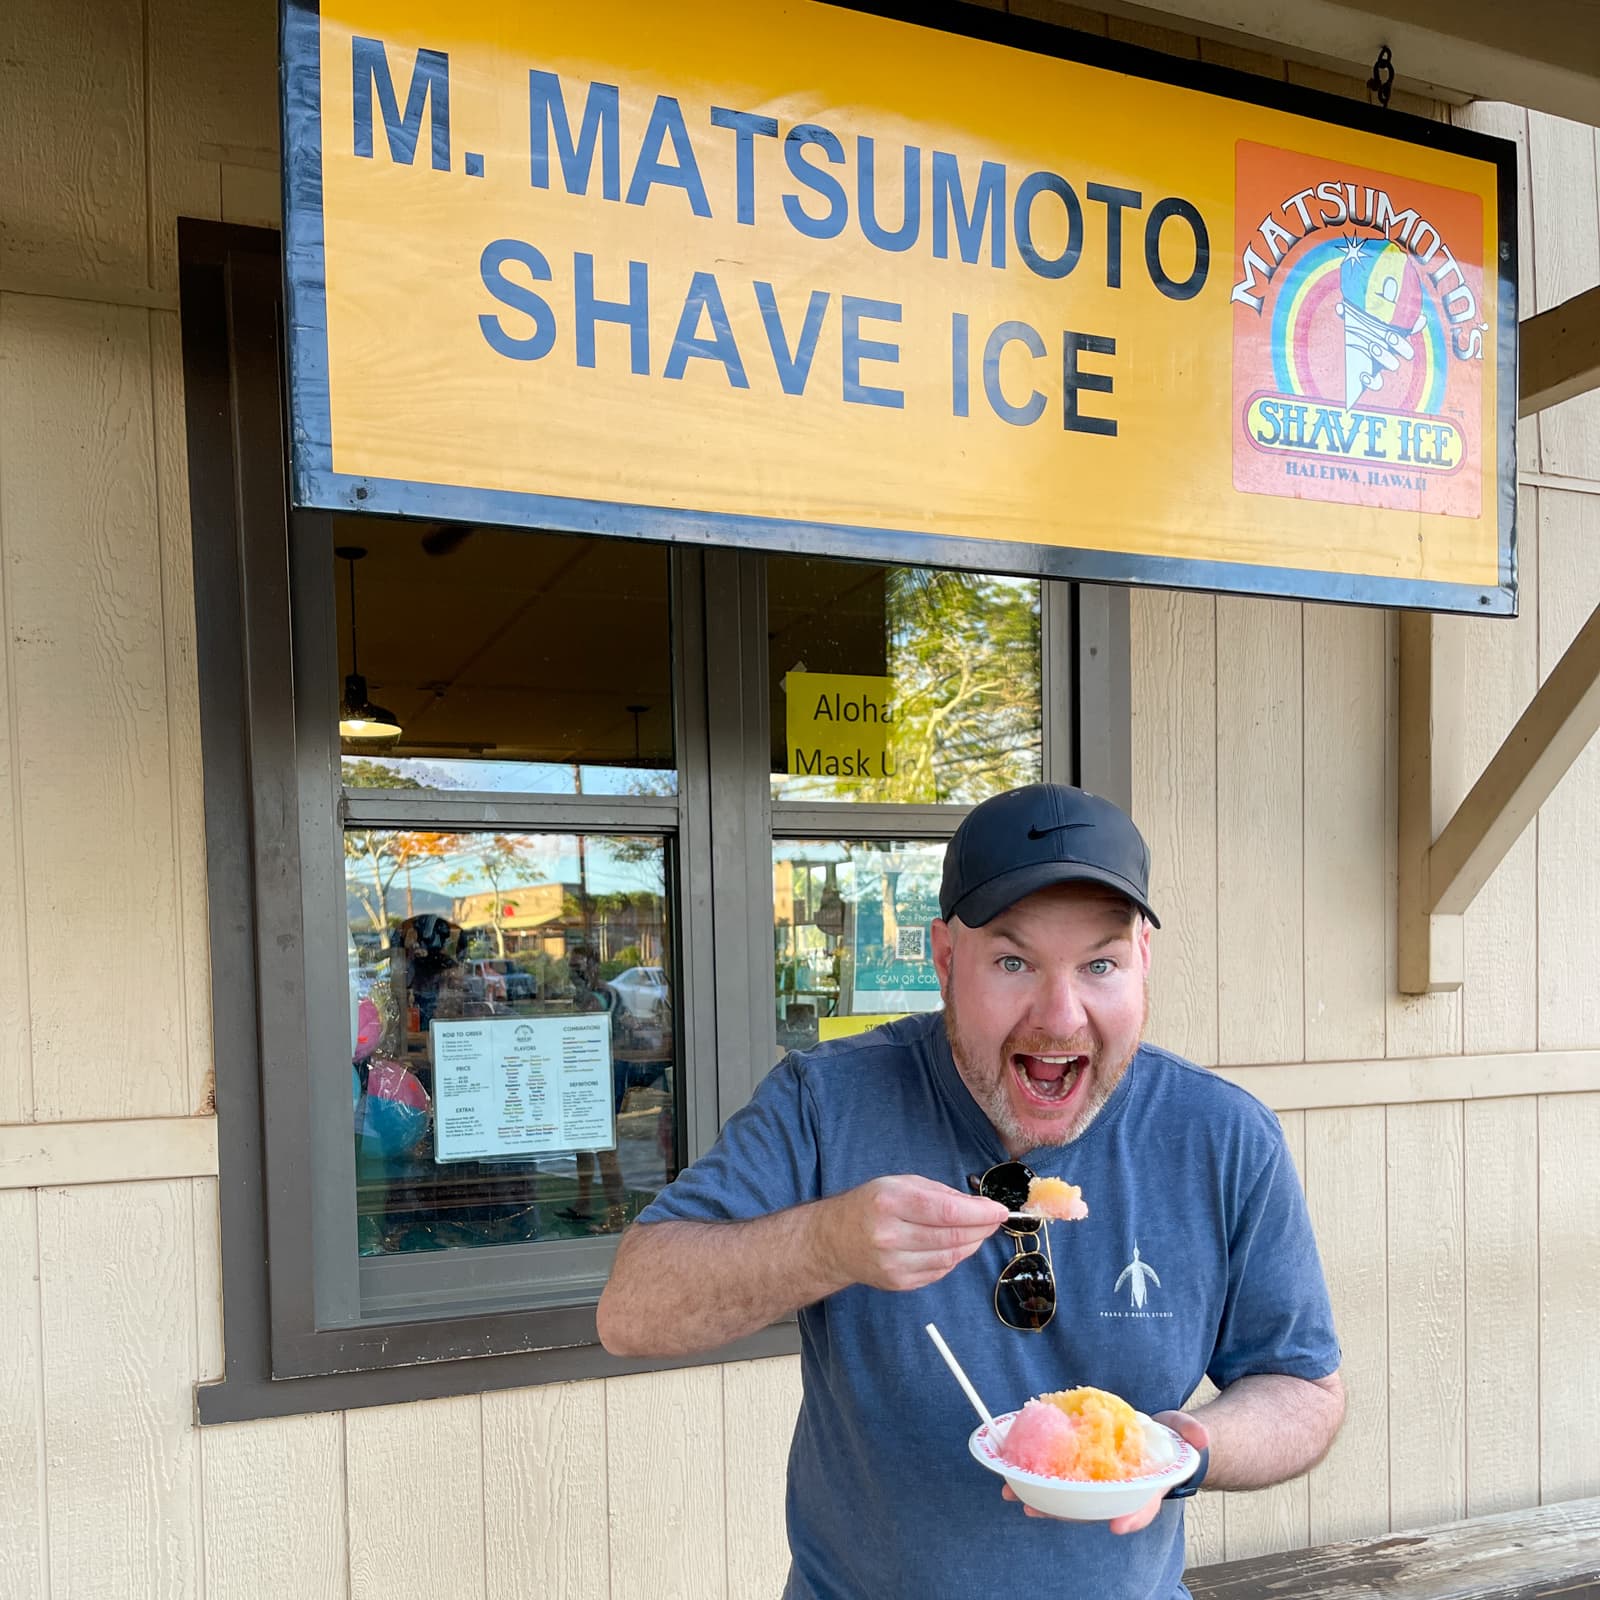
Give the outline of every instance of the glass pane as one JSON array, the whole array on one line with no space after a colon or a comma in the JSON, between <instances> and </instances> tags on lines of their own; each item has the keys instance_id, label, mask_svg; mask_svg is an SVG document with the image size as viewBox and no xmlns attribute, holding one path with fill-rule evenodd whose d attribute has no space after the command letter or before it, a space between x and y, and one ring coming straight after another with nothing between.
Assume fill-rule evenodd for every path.
<instances>
[{"instance_id":1,"label":"glass pane","mask_svg":"<svg viewBox=\"0 0 1600 1600\"><path fill-rule=\"evenodd\" d=\"M912 567L889 567L777 556L769 564L768 607L773 799L968 804L1042 776L1040 584L1031 580Z\"/></svg>"},{"instance_id":2,"label":"glass pane","mask_svg":"<svg viewBox=\"0 0 1600 1600\"><path fill-rule=\"evenodd\" d=\"M358 1242L363 1256L578 1238L618 1231L676 1174L679 1082L675 1066L673 973L665 848L659 838L592 834L423 832L353 828L344 833Z\"/></svg>"},{"instance_id":3,"label":"glass pane","mask_svg":"<svg viewBox=\"0 0 1600 1600\"><path fill-rule=\"evenodd\" d=\"M937 914L945 841L781 840L774 842L775 988L779 1054L847 1033L862 1031L889 1017L938 1008L941 1003L927 927Z\"/></svg>"},{"instance_id":4,"label":"glass pane","mask_svg":"<svg viewBox=\"0 0 1600 1600\"><path fill-rule=\"evenodd\" d=\"M362 519L334 518L343 779L349 789L422 788L530 793L670 794L675 792L667 552L635 541L578 538L489 528ZM356 701L393 717L384 737L352 737L348 716Z\"/></svg>"}]
</instances>

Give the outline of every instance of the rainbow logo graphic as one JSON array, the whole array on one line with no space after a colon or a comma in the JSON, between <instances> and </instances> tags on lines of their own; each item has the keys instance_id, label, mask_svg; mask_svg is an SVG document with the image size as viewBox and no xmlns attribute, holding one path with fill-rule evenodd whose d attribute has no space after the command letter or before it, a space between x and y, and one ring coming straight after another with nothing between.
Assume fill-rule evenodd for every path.
<instances>
[{"instance_id":1,"label":"rainbow logo graphic","mask_svg":"<svg viewBox=\"0 0 1600 1600\"><path fill-rule=\"evenodd\" d=\"M1235 487L1241 491L1473 517L1482 505L1478 443L1482 428L1482 272L1465 247L1475 237L1470 197L1374 173L1332 169L1315 157L1240 143L1234 302Z\"/></svg>"},{"instance_id":2,"label":"rainbow logo graphic","mask_svg":"<svg viewBox=\"0 0 1600 1600\"><path fill-rule=\"evenodd\" d=\"M1417 266L1403 246L1385 238L1351 233L1341 239L1313 242L1283 274L1272 316L1270 334L1274 375L1280 394L1341 402L1346 409L1369 406L1427 416L1439 414L1446 392L1448 350L1443 322L1436 301L1425 292Z\"/></svg>"}]
</instances>

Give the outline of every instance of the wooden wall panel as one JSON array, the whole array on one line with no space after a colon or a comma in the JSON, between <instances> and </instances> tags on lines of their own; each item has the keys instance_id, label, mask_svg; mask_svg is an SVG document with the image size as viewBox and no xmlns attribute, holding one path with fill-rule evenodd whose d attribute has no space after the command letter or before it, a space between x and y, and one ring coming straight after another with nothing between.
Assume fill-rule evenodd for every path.
<instances>
[{"instance_id":1,"label":"wooden wall panel","mask_svg":"<svg viewBox=\"0 0 1600 1600\"><path fill-rule=\"evenodd\" d=\"M128 1600L131 1595L183 1600L200 1595L197 1445L192 1421L195 1325L191 1203L188 1180L38 1190L39 1252L51 1595L76 1600Z\"/></svg>"},{"instance_id":2,"label":"wooden wall panel","mask_svg":"<svg viewBox=\"0 0 1600 1600\"><path fill-rule=\"evenodd\" d=\"M16 739L28 758L20 780L36 1115L41 1119L179 1115L191 1109L180 1035L182 1009L160 565L157 534L149 331L145 311L14 295L0 298L0 362L14 377L0 398L0 523L4 524Z\"/></svg>"},{"instance_id":3,"label":"wooden wall panel","mask_svg":"<svg viewBox=\"0 0 1600 1600\"><path fill-rule=\"evenodd\" d=\"M6 1577L6 1592L17 1600L44 1600L47 1595L46 1554L45 1454L40 1313L38 1276L36 1196L31 1191L0 1192L0 1505L6 1509L0 1523L0 1558Z\"/></svg>"},{"instance_id":4,"label":"wooden wall panel","mask_svg":"<svg viewBox=\"0 0 1600 1600\"><path fill-rule=\"evenodd\" d=\"M204 1110L212 1100L210 981L210 935L192 547L180 332L177 313L154 311L149 313L163 637L174 836L174 861L184 1046L189 1107Z\"/></svg>"},{"instance_id":5,"label":"wooden wall panel","mask_svg":"<svg viewBox=\"0 0 1600 1600\"><path fill-rule=\"evenodd\" d=\"M1538 305L1534 261L1537 244L1534 230L1528 142L1528 112L1523 107L1494 102L1477 102L1451 109L1451 120L1454 124L1515 142L1518 147L1518 169L1517 184L1519 257L1518 298L1519 319L1526 319L1542 308ZM1536 471L1539 463L1538 417L1519 418L1517 426L1517 449L1520 472Z\"/></svg>"},{"instance_id":6,"label":"wooden wall panel","mask_svg":"<svg viewBox=\"0 0 1600 1600\"><path fill-rule=\"evenodd\" d=\"M1533 261L1539 309L1551 308L1600 281L1600 238L1594 129L1536 112L1528 119L1532 203L1537 229ZM1600 437L1600 392L1590 392L1539 414L1540 462L1545 473L1578 478L1600 478L1596 447Z\"/></svg>"},{"instance_id":7,"label":"wooden wall panel","mask_svg":"<svg viewBox=\"0 0 1600 1600\"><path fill-rule=\"evenodd\" d=\"M1302 609L1304 632L1304 1020L1306 1060L1381 1058L1385 1045L1386 995L1382 929L1385 906L1384 856L1376 844L1385 818L1384 702L1386 629L1382 611L1306 604Z\"/></svg>"},{"instance_id":8,"label":"wooden wall panel","mask_svg":"<svg viewBox=\"0 0 1600 1600\"><path fill-rule=\"evenodd\" d=\"M281 179L276 162L270 166L228 162L220 168L222 219L228 223L277 229L282 228Z\"/></svg>"},{"instance_id":9,"label":"wooden wall panel","mask_svg":"<svg viewBox=\"0 0 1600 1600\"><path fill-rule=\"evenodd\" d=\"M487 1394L483 1398L484 1512L488 1600L519 1600L534 1594L542 1600L604 1600L610 1593L605 1387L601 1380Z\"/></svg>"},{"instance_id":10,"label":"wooden wall panel","mask_svg":"<svg viewBox=\"0 0 1600 1600\"><path fill-rule=\"evenodd\" d=\"M25 898L23 892L23 842L16 798L21 762L15 747L15 701L11 689L10 655L16 622L13 617L15 600L7 581L11 569L6 546L3 503L0 499L0 644L0 1123L32 1122L34 1111ZM0 359L0 417L12 406L27 403L22 395L13 393L5 365ZM4 318L4 301L0 298L0 319Z\"/></svg>"},{"instance_id":11,"label":"wooden wall panel","mask_svg":"<svg viewBox=\"0 0 1600 1600\"><path fill-rule=\"evenodd\" d=\"M789 1567L784 1501L788 1454L801 1399L800 1362L798 1356L725 1365L723 1379L727 1483L737 1487L737 1514L728 1518L728 1592L730 1599L779 1600Z\"/></svg>"},{"instance_id":12,"label":"wooden wall panel","mask_svg":"<svg viewBox=\"0 0 1600 1600\"><path fill-rule=\"evenodd\" d=\"M1537 1101L1529 1097L1464 1105L1466 1409L1466 1514L1478 1516L1528 1507L1540 1502L1538 1406L1531 1403L1540 1391L1538 1229L1539 1202Z\"/></svg>"},{"instance_id":13,"label":"wooden wall panel","mask_svg":"<svg viewBox=\"0 0 1600 1600\"><path fill-rule=\"evenodd\" d=\"M1103 37L1107 33L1108 21L1106 14L1072 4L1065 0L1002 0L1003 9L1012 15L1029 18ZM979 4L988 0L978 0Z\"/></svg>"},{"instance_id":14,"label":"wooden wall panel","mask_svg":"<svg viewBox=\"0 0 1600 1600\"><path fill-rule=\"evenodd\" d=\"M1301 1548L1309 1542L1310 1518L1308 1478L1303 1477L1263 1490L1231 1493L1225 1496L1225 1536L1227 1559L1231 1561L1265 1553ZM1307 1163L1306 1136L1306 1112L1291 1112L1280 1116L1285 1138L1304 1186Z\"/></svg>"},{"instance_id":15,"label":"wooden wall panel","mask_svg":"<svg viewBox=\"0 0 1600 1600\"><path fill-rule=\"evenodd\" d=\"M667 1373L606 1380L606 1399L612 1600L713 1600L728 1595L722 1385L720 1368L702 1367Z\"/></svg>"},{"instance_id":16,"label":"wooden wall panel","mask_svg":"<svg viewBox=\"0 0 1600 1600\"><path fill-rule=\"evenodd\" d=\"M1313 1544L1371 1536L1389 1527L1388 1285L1386 1179L1386 1111L1381 1107L1306 1112L1306 1187L1308 1207L1321 1255L1342 1349L1342 1372L1347 1394L1346 1419L1329 1455L1310 1475L1310 1539Z\"/></svg>"},{"instance_id":17,"label":"wooden wall panel","mask_svg":"<svg viewBox=\"0 0 1600 1600\"><path fill-rule=\"evenodd\" d=\"M1216 1563L1226 1559L1226 1516L1227 1494L1207 1491L1184 1502L1186 1568ZM1209 1379L1204 1379L1184 1408L1191 1412L1213 1399L1218 1391Z\"/></svg>"},{"instance_id":18,"label":"wooden wall panel","mask_svg":"<svg viewBox=\"0 0 1600 1600\"><path fill-rule=\"evenodd\" d=\"M1200 59L1206 63L1269 78L1278 82L1287 81L1287 63L1282 59L1227 42L1201 38L1199 42Z\"/></svg>"},{"instance_id":19,"label":"wooden wall panel","mask_svg":"<svg viewBox=\"0 0 1600 1600\"><path fill-rule=\"evenodd\" d=\"M343 1418L337 1415L315 1415L209 1428L201 1434L204 1531L205 1600L257 1600L266 1592L302 1600L344 1600L348 1593L348 1554L346 1545ZM412 1481L406 1499L431 1497L433 1487ZM412 1511L396 1499L394 1515L408 1518Z\"/></svg>"},{"instance_id":20,"label":"wooden wall panel","mask_svg":"<svg viewBox=\"0 0 1600 1600\"><path fill-rule=\"evenodd\" d=\"M8 93L6 138L0 140L0 195L4 196L6 227L0 231L0 278L43 288L61 280L79 289L100 289L110 298L146 285L148 275L142 6L139 0L51 0L46 4L9 5L0 10L0 52Z\"/></svg>"},{"instance_id":21,"label":"wooden wall panel","mask_svg":"<svg viewBox=\"0 0 1600 1600\"><path fill-rule=\"evenodd\" d=\"M1465 1514L1465 1397L1463 1135L1460 1103L1387 1107L1387 1250L1389 1346L1390 1496L1392 1527L1402 1529L1458 1519Z\"/></svg>"},{"instance_id":22,"label":"wooden wall panel","mask_svg":"<svg viewBox=\"0 0 1600 1600\"><path fill-rule=\"evenodd\" d=\"M1594 918L1600 899L1600 849L1595 848L1600 814L1600 740L1595 741L1579 756L1540 811L1538 822L1539 1045L1543 1050L1600 1044L1600 982L1596 981ZM1543 489L1540 494L1539 648L1541 677L1547 676L1600 599L1600 496Z\"/></svg>"},{"instance_id":23,"label":"wooden wall panel","mask_svg":"<svg viewBox=\"0 0 1600 1600\"><path fill-rule=\"evenodd\" d=\"M1594 1420L1600 1412L1600 1273L1596 1269L1600 1231L1600 1187L1594 1154L1600 1149L1600 1095L1542 1097L1539 1102L1539 1273L1541 1300L1540 1351L1540 1497L1543 1504L1600 1494L1600 1457L1594 1445Z\"/></svg>"},{"instance_id":24,"label":"wooden wall panel","mask_svg":"<svg viewBox=\"0 0 1600 1600\"><path fill-rule=\"evenodd\" d=\"M1151 894L1163 926L1154 937L1149 1037L1191 1059L1207 1065L1217 1062L1216 739L1216 601L1212 596L1136 589L1130 597L1133 811L1152 853Z\"/></svg>"},{"instance_id":25,"label":"wooden wall panel","mask_svg":"<svg viewBox=\"0 0 1600 1600\"><path fill-rule=\"evenodd\" d=\"M1463 1048L1469 1054L1534 1050L1538 1044L1537 817L1533 819L1464 916L1465 976L1461 995ZM1538 490L1525 486L1519 496L1520 611L1517 620L1485 620L1467 626L1465 701L1472 710L1464 725L1468 783L1474 782L1533 698L1539 685Z\"/></svg>"},{"instance_id":26,"label":"wooden wall panel","mask_svg":"<svg viewBox=\"0 0 1600 1600\"><path fill-rule=\"evenodd\" d=\"M224 1373L221 1249L218 1180L215 1176L195 1179L191 1186L195 1272L196 1332L196 1382L218 1381Z\"/></svg>"},{"instance_id":27,"label":"wooden wall panel","mask_svg":"<svg viewBox=\"0 0 1600 1600\"><path fill-rule=\"evenodd\" d=\"M486 1592L482 1413L478 1395L348 1412L345 1420L350 1600L440 1600L441 1585L447 1585L452 1600L482 1600Z\"/></svg>"},{"instance_id":28,"label":"wooden wall panel","mask_svg":"<svg viewBox=\"0 0 1600 1600\"><path fill-rule=\"evenodd\" d=\"M277 8L270 0L237 0L222 6L202 0L147 0L151 82L151 186L155 209L152 230L153 283L162 290L176 289L176 218L180 215L216 219L225 217L224 169L259 162L278 151Z\"/></svg>"},{"instance_id":29,"label":"wooden wall panel","mask_svg":"<svg viewBox=\"0 0 1600 1600\"><path fill-rule=\"evenodd\" d=\"M1281 601L1219 597L1217 601L1217 914L1219 1063L1298 1062L1304 1051L1302 787L1301 606Z\"/></svg>"},{"instance_id":30,"label":"wooden wall panel","mask_svg":"<svg viewBox=\"0 0 1600 1600\"><path fill-rule=\"evenodd\" d=\"M1195 36L1173 28L1112 15L1107 18L1107 30L1109 37L1122 42L1191 60L1199 58L1199 41Z\"/></svg>"}]
</instances>

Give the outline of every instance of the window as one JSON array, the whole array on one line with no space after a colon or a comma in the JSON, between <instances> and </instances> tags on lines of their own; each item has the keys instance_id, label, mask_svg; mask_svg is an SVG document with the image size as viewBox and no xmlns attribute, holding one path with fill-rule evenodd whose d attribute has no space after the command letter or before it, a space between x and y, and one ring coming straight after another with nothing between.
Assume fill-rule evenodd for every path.
<instances>
[{"instance_id":1,"label":"window","mask_svg":"<svg viewBox=\"0 0 1600 1600\"><path fill-rule=\"evenodd\" d=\"M285 514L275 238L185 224L183 303L213 944L228 1379L199 1398L207 1422L620 1371L595 1341L593 1306L621 1232L678 1169L704 1151L779 1053L938 1002L925 926L935 910L944 843L971 802L1014 783L1092 773L1116 735L1085 736L1084 698L1114 705L1117 608L1057 583L366 515ZM774 1329L710 1359L792 1348L793 1330Z\"/></svg>"}]
</instances>

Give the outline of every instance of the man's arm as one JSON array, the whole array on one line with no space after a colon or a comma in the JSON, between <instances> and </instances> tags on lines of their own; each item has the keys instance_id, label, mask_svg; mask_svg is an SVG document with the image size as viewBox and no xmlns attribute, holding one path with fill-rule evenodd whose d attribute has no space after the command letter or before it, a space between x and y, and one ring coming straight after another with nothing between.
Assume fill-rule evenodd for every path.
<instances>
[{"instance_id":1,"label":"man's arm","mask_svg":"<svg viewBox=\"0 0 1600 1600\"><path fill-rule=\"evenodd\" d=\"M1206 1429L1211 1454L1205 1484L1210 1489L1254 1489L1268 1487L1301 1475L1322 1460L1335 1439L1345 1413L1345 1392L1339 1373L1310 1381L1274 1373L1243 1376L1190 1415Z\"/></svg>"},{"instance_id":2,"label":"man's arm","mask_svg":"<svg viewBox=\"0 0 1600 1600\"><path fill-rule=\"evenodd\" d=\"M705 1351L747 1335L854 1283L890 1290L915 1289L938 1280L978 1249L1006 1217L1005 1207L917 1176L880 1178L846 1193L748 1221L723 1222L672 1221L635 1225L624 1237L597 1311L598 1332L605 1348L616 1355L665 1356Z\"/></svg>"}]
</instances>

